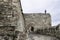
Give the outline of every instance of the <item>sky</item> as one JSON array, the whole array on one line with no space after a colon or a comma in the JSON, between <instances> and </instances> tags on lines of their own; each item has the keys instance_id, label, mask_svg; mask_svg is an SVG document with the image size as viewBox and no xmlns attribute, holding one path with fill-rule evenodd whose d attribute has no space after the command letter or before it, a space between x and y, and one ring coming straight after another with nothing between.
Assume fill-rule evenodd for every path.
<instances>
[{"instance_id":1,"label":"sky","mask_svg":"<svg viewBox=\"0 0 60 40\"><path fill-rule=\"evenodd\" d=\"M46 9L48 14L49 12L51 15L52 26L60 24L60 0L21 0L22 8L24 13L44 13L44 12Z\"/></svg>"}]
</instances>

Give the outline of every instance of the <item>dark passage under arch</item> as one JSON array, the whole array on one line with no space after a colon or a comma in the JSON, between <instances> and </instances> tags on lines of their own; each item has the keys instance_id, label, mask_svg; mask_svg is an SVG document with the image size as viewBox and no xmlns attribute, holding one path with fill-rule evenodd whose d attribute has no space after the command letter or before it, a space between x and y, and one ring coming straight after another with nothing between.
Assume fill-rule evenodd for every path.
<instances>
[{"instance_id":1,"label":"dark passage under arch","mask_svg":"<svg viewBox=\"0 0 60 40\"><path fill-rule=\"evenodd\" d=\"M34 31L34 27L31 26L31 31Z\"/></svg>"}]
</instances>

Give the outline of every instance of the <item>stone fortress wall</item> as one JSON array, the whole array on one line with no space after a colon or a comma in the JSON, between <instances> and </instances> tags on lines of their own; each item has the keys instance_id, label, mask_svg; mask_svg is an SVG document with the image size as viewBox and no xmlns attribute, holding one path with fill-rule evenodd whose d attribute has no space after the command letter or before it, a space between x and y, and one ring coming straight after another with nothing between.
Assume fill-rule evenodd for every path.
<instances>
[{"instance_id":1,"label":"stone fortress wall","mask_svg":"<svg viewBox=\"0 0 60 40\"><path fill-rule=\"evenodd\" d=\"M25 40L22 36L26 34L22 34L24 33L24 21L22 13L21 4L20 0L0 0L0 40L23 40L21 39ZM22 37L23 38L21 38L21 37Z\"/></svg>"},{"instance_id":2,"label":"stone fortress wall","mask_svg":"<svg viewBox=\"0 0 60 40\"><path fill-rule=\"evenodd\" d=\"M1 21L0 19L0 25L2 26L6 25L5 26L9 25L12 26L22 26L19 28L21 28L20 32L23 28L22 25L24 25L23 17L22 14L21 7L20 0L0 0L0 17ZM21 20L21 21L20 22L20 20ZM20 23L21 23L21 24L20 25ZM17 28L17 30L18 30L18 29Z\"/></svg>"},{"instance_id":3,"label":"stone fortress wall","mask_svg":"<svg viewBox=\"0 0 60 40\"><path fill-rule=\"evenodd\" d=\"M26 27L34 27L34 29L39 29L50 28L51 26L51 15L48 13L44 14L46 13L26 13L24 14L25 22Z\"/></svg>"},{"instance_id":4,"label":"stone fortress wall","mask_svg":"<svg viewBox=\"0 0 60 40\"><path fill-rule=\"evenodd\" d=\"M29 33L28 32L29 36L28 34L28 40L60 40L60 24L56 26L53 27L51 24L51 15L48 13L25 13L24 15L26 28L27 29ZM32 29L32 26L34 31L30 30ZM36 34L36 32L37 32L37 33Z\"/></svg>"},{"instance_id":5,"label":"stone fortress wall","mask_svg":"<svg viewBox=\"0 0 60 40\"><path fill-rule=\"evenodd\" d=\"M34 33L34 31L32 29L37 30L37 29L44 29L47 28L47 29L51 27L51 16L50 16L51 15L45 12L45 13L36 13L34 14L34 13L30 13L30 14L22 14L23 12L22 12L22 8L21 8L21 1L20 0L0 0L0 40L26 40L27 39L27 40L30 40L31 39L31 40L41 40L41 39L44 40L45 39L45 40L48 40L49 39L49 40L53 40L51 39L51 36L48 37L48 36L47 37L43 35ZM32 33L30 33L29 31L26 30L32 30ZM43 31L41 32L42 34L47 33ZM55 39L55 37L52 37L53 38ZM59 31L57 32L58 33ZM58 36L59 36L60 34ZM31 37L33 37L31 38ZM34 38L32 39L32 38ZM58 28L58 27L57 27ZM55 30L54 31L55 31ZM27 32L26 31L27 31ZM28 32L29 32L29 33ZM46 39L47 38L47 39Z\"/></svg>"}]
</instances>

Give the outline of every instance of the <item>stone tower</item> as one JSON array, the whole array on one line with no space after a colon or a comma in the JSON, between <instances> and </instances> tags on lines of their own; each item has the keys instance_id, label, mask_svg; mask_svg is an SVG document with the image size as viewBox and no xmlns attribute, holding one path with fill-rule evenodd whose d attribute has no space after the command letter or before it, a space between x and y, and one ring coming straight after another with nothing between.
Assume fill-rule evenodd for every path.
<instances>
[{"instance_id":1,"label":"stone tower","mask_svg":"<svg viewBox=\"0 0 60 40\"><path fill-rule=\"evenodd\" d=\"M24 30L24 22L22 12L21 8L22 10L21 5L21 4L20 0L0 0L0 40L25 40L23 35L25 35Z\"/></svg>"}]
</instances>

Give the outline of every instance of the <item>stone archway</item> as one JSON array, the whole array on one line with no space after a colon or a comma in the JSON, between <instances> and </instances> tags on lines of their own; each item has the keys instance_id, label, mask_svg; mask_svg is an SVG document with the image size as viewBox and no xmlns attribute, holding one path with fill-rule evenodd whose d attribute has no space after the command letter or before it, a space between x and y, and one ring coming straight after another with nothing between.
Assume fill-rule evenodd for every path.
<instances>
[{"instance_id":1,"label":"stone archway","mask_svg":"<svg viewBox=\"0 0 60 40\"><path fill-rule=\"evenodd\" d=\"M33 23L29 23L26 28L27 33L33 32L34 30L34 24Z\"/></svg>"}]
</instances>

